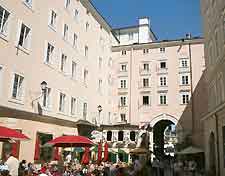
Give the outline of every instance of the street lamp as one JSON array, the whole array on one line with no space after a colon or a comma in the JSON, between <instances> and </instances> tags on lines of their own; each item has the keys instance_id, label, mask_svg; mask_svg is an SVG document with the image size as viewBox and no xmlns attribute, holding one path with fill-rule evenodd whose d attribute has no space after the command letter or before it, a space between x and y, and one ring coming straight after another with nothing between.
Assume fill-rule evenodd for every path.
<instances>
[{"instance_id":1,"label":"street lamp","mask_svg":"<svg viewBox=\"0 0 225 176\"><path fill-rule=\"evenodd\" d=\"M36 101L40 99L46 92L47 88L47 82L46 81L42 81L40 85L42 93L41 91L41 95L33 100L32 101L31 105L32 103L32 107L33 107L34 103L34 101Z\"/></svg>"},{"instance_id":2,"label":"street lamp","mask_svg":"<svg viewBox=\"0 0 225 176\"><path fill-rule=\"evenodd\" d=\"M101 105L98 105L97 109L98 107L99 117L99 123L100 121L100 117L102 110L103 110ZM101 141L103 141L103 125L101 131L102 129L102 136ZM102 123L101 123L100 126L104 124Z\"/></svg>"}]
</instances>

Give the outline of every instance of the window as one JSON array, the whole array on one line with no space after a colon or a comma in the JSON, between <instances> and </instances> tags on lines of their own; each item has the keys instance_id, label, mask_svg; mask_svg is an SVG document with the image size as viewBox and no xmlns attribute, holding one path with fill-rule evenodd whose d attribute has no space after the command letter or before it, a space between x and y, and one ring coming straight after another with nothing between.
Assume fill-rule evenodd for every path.
<instances>
[{"instance_id":1,"label":"window","mask_svg":"<svg viewBox=\"0 0 225 176\"><path fill-rule=\"evenodd\" d=\"M149 87L149 79L147 78L143 78L143 87Z\"/></svg>"},{"instance_id":2,"label":"window","mask_svg":"<svg viewBox=\"0 0 225 176\"><path fill-rule=\"evenodd\" d=\"M65 107L66 95L62 93L60 93L59 106L59 111L61 112L65 112Z\"/></svg>"},{"instance_id":3,"label":"window","mask_svg":"<svg viewBox=\"0 0 225 176\"><path fill-rule=\"evenodd\" d=\"M149 96L143 96L143 105L149 105Z\"/></svg>"},{"instance_id":4,"label":"window","mask_svg":"<svg viewBox=\"0 0 225 176\"><path fill-rule=\"evenodd\" d=\"M160 68L162 69L166 69L166 62L160 62Z\"/></svg>"},{"instance_id":5,"label":"window","mask_svg":"<svg viewBox=\"0 0 225 176\"><path fill-rule=\"evenodd\" d=\"M86 22L85 27L86 33L89 29L89 25L90 26L88 22Z\"/></svg>"},{"instance_id":6,"label":"window","mask_svg":"<svg viewBox=\"0 0 225 176\"><path fill-rule=\"evenodd\" d=\"M124 139L124 132L123 131L119 131L118 134L118 141L123 141Z\"/></svg>"},{"instance_id":7,"label":"window","mask_svg":"<svg viewBox=\"0 0 225 176\"><path fill-rule=\"evenodd\" d=\"M120 106L123 106L121 107L126 106L126 97L120 97Z\"/></svg>"},{"instance_id":8,"label":"window","mask_svg":"<svg viewBox=\"0 0 225 176\"><path fill-rule=\"evenodd\" d=\"M71 75L73 79L76 79L77 69L77 63L73 61L72 62L72 69L71 73L72 71Z\"/></svg>"},{"instance_id":9,"label":"window","mask_svg":"<svg viewBox=\"0 0 225 176\"><path fill-rule=\"evenodd\" d=\"M48 44L47 49L46 53L47 51L45 61L46 63L50 63L53 57L54 50L54 46L49 43Z\"/></svg>"},{"instance_id":10,"label":"window","mask_svg":"<svg viewBox=\"0 0 225 176\"><path fill-rule=\"evenodd\" d=\"M167 78L165 76L161 76L163 77L160 77L160 86L167 86Z\"/></svg>"},{"instance_id":11,"label":"window","mask_svg":"<svg viewBox=\"0 0 225 176\"><path fill-rule=\"evenodd\" d=\"M87 103L83 103L83 119L86 120L87 116Z\"/></svg>"},{"instance_id":12,"label":"window","mask_svg":"<svg viewBox=\"0 0 225 176\"><path fill-rule=\"evenodd\" d=\"M120 80L120 88L125 88L123 89L127 88L127 81L125 80Z\"/></svg>"},{"instance_id":13,"label":"window","mask_svg":"<svg viewBox=\"0 0 225 176\"><path fill-rule=\"evenodd\" d=\"M20 32L19 41L18 45L24 47L22 48L28 49L30 44L31 36L31 29L24 24L22 23Z\"/></svg>"},{"instance_id":14,"label":"window","mask_svg":"<svg viewBox=\"0 0 225 176\"><path fill-rule=\"evenodd\" d=\"M32 5L32 0L25 0L24 2L31 7Z\"/></svg>"},{"instance_id":15,"label":"window","mask_svg":"<svg viewBox=\"0 0 225 176\"><path fill-rule=\"evenodd\" d=\"M85 46L85 50L84 55L86 57L88 57L88 46Z\"/></svg>"},{"instance_id":16,"label":"window","mask_svg":"<svg viewBox=\"0 0 225 176\"><path fill-rule=\"evenodd\" d=\"M126 122L126 114L120 114L121 120L121 122Z\"/></svg>"},{"instance_id":17,"label":"window","mask_svg":"<svg viewBox=\"0 0 225 176\"><path fill-rule=\"evenodd\" d=\"M148 63L144 63L143 66L144 71L149 71L149 64Z\"/></svg>"},{"instance_id":18,"label":"window","mask_svg":"<svg viewBox=\"0 0 225 176\"><path fill-rule=\"evenodd\" d=\"M181 59L180 62L180 67L184 68L188 67L188 59Z\"/></svg>"},{"instance_id":19,"label":"window","mask_svg":"<svg viewBox=\"0 0 225 176\"><path fill-rule=\"evenodd\" d=\"M190 93L188 92L182 92L180 96L181 96L181 104L188 104L190 99Z\"/></svg>"},{"instance_id":20,"label":"window","mask_svg":"<svg viewBox=\"0 0 225 176\"><path fill-rule=\"evenodd\" d=\"M127 64L121 64L121 70L122 72L126 72L127 70Z\"/></svg>"},{"instance_id":21,"label":"window","mask_svg":"<svg viewBox=\"0 0 225 176\"><path fill-rule=\"evenodd\" d=\"M50 108L50 100L51 88L47 88L43 93L43 99L42 97L43 103L42 101L42 106L46 108Z\"/></svg>"},{"instance_id":22,"label":"window","mask_svg":"<svg viewBox=\"0 0 225 176\"><path fill-rule=\"evenodd\" d=\"M78 20L79 12L76 8L74 11L74 18L77 22Z\"/></svg>"},{"instance_id":23,"label":"window","mask_svg":"<svg viewBox=\"0 0 225 176\"><path fill-rule=\"evenodd\" d=\"M129 40L133 40L134 36L133 32L129 33Z\"/></svg>"},{"instance_id":24,"label":"window","mask_svg":"<svg viewBox=\"0 0 225 176\"><path fill-rule=\"evenodd\" d=\"M87 80L88 72L85 68L84 70L84 83L87 84Z\"/></svg>"},{"instance_id":25,"label":"window","mask_svg":"<svg viewBox=\"0 0 225 176\"><path fill-rule=\"evenodd\" d=\"M143 49L143 54L145 54L149 53L149 49Z\"/></svg>"},{"instance_id":26,"label":"window","mask_svg":"<svg viewBox=\"0 0 225 176\"><path fill-rule=\"evenodd\" d=\"M164 94L160 94L160 105L166 105L167 103L167 96Z\"/></svg>"},{"instance_id":27,"label":"window","mask_svg":"<svg viewBox=\"0 0 225 176\"><path fill-rule=\"evenodd\" d=\"M188 85L189 83L189 76L187 75L182 75L181 78L181 85Z\"/></svg>"},{"instance_id":28,"label":"window","mask_svg":"<svg viewBox=\"0 0 225 176\"><path fill-rule=\"evenodd\" d=\"M65 8L68 8L70 4L70 0L65 0Z\"/></svg>"},{"instance_id":29,"label":"window","mask_svg":"<svg viewBox=\"0 0 225 176\"><path fill-rule=\"evenodd\" d=\"M16 99L21 100L23 95L23 91L24 77L17 74L14 75L13 89L12 94L12 98Z\"/></svg>"},{"instance_id":30,"label":"window","mask_svg":"<svg viewBox=\"0 0 225 176\"><path fill-rule=\"evenodd\" d=\"M57 16L56 12L52 10L51 12L50 21L50 25L54 28L56 28L56 20Z\"/></svg>"},{"instance_id":31,"label":"window","mask_svg":"<svg viewBox=\"0 0 225 176\"><path fill-rule=\"evenodd\" d=\"M165 53L165 48L160 48L160 52L163 53Z\"/></svg>"},{"instance_id":32,"label":"window","mask_svg":"<svg viewBox=\"0 0 225 176\"><path fill-rule=\"evenodd\" d=\"M102 67L102 63L103 59L100 57L98 62L98 66L100 70Z\"/></svg>"},{"instance_id":33,"label":"window","mask_svg":"<svg viewBox=\"0 0 225 176\"><path fill-rule=\"evenodd\" d=\"M98 91L101 92L102 90L102 80L100 78L98 81Z\"/></svg>"},{"instance_id":34,"label":"window","mask_svg":"<svg viewBox=\"0 0 225 176\"><path fill-rule=\"evenodd\" d=\"M122 55L126 55L126 50L122 50Z\"/></svg>"},{"instance_id":35,"label":"window","mask_svg":"<svg viewBox=\"0 0 225 176\"><path fill-rule=\"evenodd\" d=\"M131 131L130 134L130 139L131 141L135 141L136 140L135 137L136 139L136 135L135 131Z\"/></svg>"},{"instance_id":36,"label":"window","mask_svg":"<svg viewBox=\"0 0 225 176\"><path fill-rule=\"evenodd\" d=\"M107 141L112 141L112 131L107 131Z\"/></svg>"},{"instance_id":37,"label":"window","mask_svg":"<svg viewBox=\"0 0 225 176\"><path fill-rule=\"evenodd\" d=\"M7 35L8 30L8 26L9 18L10 13L5 9L1 6L0 7L0 34Z\"/></svg>"},{"instance_id":38,"label":"window","mask_svg":"<svg viewBox=\"0 0 225 176\"><path fill-rule=\"evenodd\" d=\"M113 63L111 56L108 61L108 66L111 67L112 67Z\"/></svg>"},{"instance_id":39,"label":"window","mask_svg":"<svg viewBox=\"0 0 225 176\"><path fill-rule=\"evenodd\" d=\"M77 37L76 33L74 33L73 38L73 47L76 47L77 45L77 41L78 37Z\"/></svg>"},{"instance_id":40,"label":"window","mask_svg":"<svg viewBox=\"0 0 225 176\"><path fill-rule=\"evenodd\" d=\"M76 111L76 98L72 97L71 98L71 115L75 115Z\"/></svg>"},{"instance_id":41,"label":"window","mask_svg":"<svg viewBox=\"0 0 225 176\"><path fill-rule=\"evenodd\" d=\"M63 38L64 40L68 40L68 25L66 24L64 24L63 34Z\"/></svg>"},{"instance_id":42,"label":"window","mask_svg":"<svg viewBox=\"0 0 225 176\"><path fill-rule=\"evenodd\" d=\"M67 56L64 54L62 54L61 61L60 70L63 72L67 71L66 70L66 64Z\"/></svg>"}]
</instances>

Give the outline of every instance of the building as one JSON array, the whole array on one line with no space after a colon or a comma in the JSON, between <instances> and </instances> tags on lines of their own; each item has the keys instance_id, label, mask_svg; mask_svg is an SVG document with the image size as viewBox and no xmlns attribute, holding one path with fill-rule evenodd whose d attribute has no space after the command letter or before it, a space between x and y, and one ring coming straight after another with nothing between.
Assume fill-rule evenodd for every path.
<instances>
[{"instance_id":1,"label":"building","mask_svg":"<svg viewBox=\"0 0 225 176\"><path fill-rule=\"evenodd\" d=\"M87 121L93 124L108 123L112 120L111 85L111 70L112 66L111 47L117 41L111 32L111 28L96 10L89 1L84 0L78 1L63 0L59 1L50 0L46 1L28 0L21 0L17 1L0 1L0 59L0 91L0 124L22 131L25 134L29 136L31 140L23 142L17 145L17 154L20 159L25 159L30 162L34 160L35 143L38 139L41 145L51 139L61 135L76 134L80 131L78 127L82 125L82 121ZM99 117L97 107L100 103L104 108ZM47 87L42 90L41 83L46 84L47 82ZM8 147L4 145L0 147L4 150Z\"/></svg>"},{"instance_id":2,"label":"building","mask_svg":"<svg viewBox=\"0 0 225 176\"><path fill-rule=\"evenodd\" d=\"M225 23L225 0L212 0L208 1L202 0L201 3L201 9L203 17L204 25L205 47L206 71L206 75L208 94L208 113L204 116L202 120L204 124L205 147L206 169L214 174L219 175L225 175L225 159L224 161L225 151L224 145L225 139L225 87L224 89L225 83Z\"/></svg>"}]
</instances>

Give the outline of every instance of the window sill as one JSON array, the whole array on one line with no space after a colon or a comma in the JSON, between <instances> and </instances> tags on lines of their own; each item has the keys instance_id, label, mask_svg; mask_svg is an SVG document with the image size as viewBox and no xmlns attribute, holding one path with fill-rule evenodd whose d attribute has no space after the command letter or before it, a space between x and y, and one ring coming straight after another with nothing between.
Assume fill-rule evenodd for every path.
<instances>
[{"instance_id":1,"label":"window sill","mask_svg":"<svg viewBox=\"0 0 225 176\"><path fill-rule=\"evenodd\" d=\"M181 87L190 86L190 84L180 84Z\"/></svg>"},{"instance_id":2,"label":"window sill","mask_svg":"<svg viewBox=\"0 0 225 176\"><path fill-rule=\"evenodd\" d=\"M12 98L8 101L11 103L14 103L20 105L24 105L24 102L22 100L14 98Z\"/></svg>"},{"instance_id":3,"label":"window sill","mask_svg":"<svg viewBox=\"0 0 225 176\"><path fill-rule=\"evenodd\" d=\"M48 24L48 27L55 32L57 32L56 27L52 26L53 25Z\"/></svg>"},{"instance_id":4,"label":"window sill","mask_svg":"<svg viewBox=\"0 0 225 176\"><path fill-rule=\"evenodd\" d=\"M44 64L52 69L54 69L53 65L51 63L45 62L44 63Z\"/></svg>"},{"instance_id":5,"label":"window sill","mask_svg":"<svg viewBox=\"0 0 225 176\"><path fill-rule=\"evenodd\" d=\"M52 112L51 108L49 107L47 107L41 106L42 110L44 110L46 112Z\"/></svg>"},{"instance_id":6,"label":"window sill","mask_svg":"<svg viewBox=\"0 0 225 176\"><path fill-rule=\"evenodd\" d=\"M68 116L65 112L58 111L60 112L56 113L59 115Z\"/></svg>"},{"instance_id":7,"label":"window sill","mask_svg":"<svg viewBox=\"0 0 225 176\"><path fill-rule=\"evenodd\" d=\"M8 37L8 36L2 33L0 33L0 38L5 41L8 42L9 42Z\"/></svg>"},{"instance_id":8,"label":"window sill","mask_svg":"<svg viewBox=\"0 0 225 176\"><path fill-rule=\"evenodd\" d=\"M29 4L24 1L23 2L23 3L27 8L33 12L34 12L32 5L33 4Z\"/></svg>"},{"instance_id":9,"label":"window sill","mask_svg":"<svg viewBox=\"0 0 225 176\"><path fill-rule=\"evenodd\" d=\"M30 51L27 49L19 45L15 47L17 48L17 49L22 51L23 52L28 55L30 54Z\"/></svg>"},{"instance_id":10,"label":"window sill","mask_svg":"<svg viewBox=\"0 0 225 176\"><path fill-rule=\"evenodd\" d=\"M168 104L160 104L158 105L163 107L164 106L168 106Z\"/></svg>"}]
</instances>

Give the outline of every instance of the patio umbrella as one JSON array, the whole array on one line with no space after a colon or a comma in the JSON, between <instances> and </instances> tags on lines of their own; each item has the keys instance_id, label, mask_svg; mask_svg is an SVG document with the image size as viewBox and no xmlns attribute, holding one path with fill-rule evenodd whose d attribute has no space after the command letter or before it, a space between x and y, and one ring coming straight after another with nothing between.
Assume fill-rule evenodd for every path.
<instances>
[{"instance_id":1,"label":"patio umbrella","mask_svg":"<svg viewBox=\"0 0 225 176\"><path fill-rule=\"evenodd\" d=\"M109 155L108 148L108 143L106 142L104 146L104 162L108 161L108 153Z\"/></svg>"},{"instance_id":2,"label":"patio umbrella","mask_svg":"<svg viewBox=\"0 0 225 176\"><path fill-rule=\"evenodd\" d=\"M93 145L94 144L91 140L86 137L82 136L60 136L62 137L58 137L48 142L47 144L57 147L65 147L63 148L70 147L89 147Z\"/></svg>"},{"instance_id":3,"label":"patio umbrella","mask_svg":"<svg viewBox=\"0 0 225 176\"><path fill-rule=\"evenodd\" d=\"M88 147L85 147L85 151L82 157L81 163L85 165L88 165L90 161L90 157L89 153L90 151Z\"/></svg>"},{"instance_id":4,"label":"patio umbrella","mask_svg":"<svg viewBox=\"0 0 225 176\"><path fill-rule=\"evenodd\" d=\"M25 135L13 129L8 128L6 127L0 126L0 141L1 141L5 142L3 141L11 139L16 140L29 140L29 138Z\"/></svg>"},{"instance_id":5,"label":"patio umbrella","mask_svg":"<svg viewBox=\"0 0 225 176\"><path fill-rule=\"evenodd\" d=\"M98 147L98 156L97 163L100 164L102 160L102 144L103 143L99 142Z\"/></svg>"},{"instance_id":6,"label":"patio umbrella","mask_svg":"<svg viewBox=\"0 0 225 176\"><path fill-rule=\"evenodd\" d=\"M36 161L40 159L40 140L38 136L36 138L35 149L34 160Z\"/></svg>"}]
</instances>

